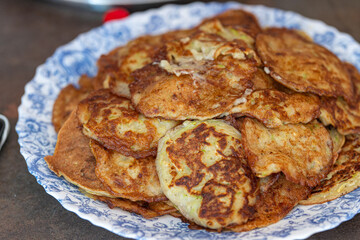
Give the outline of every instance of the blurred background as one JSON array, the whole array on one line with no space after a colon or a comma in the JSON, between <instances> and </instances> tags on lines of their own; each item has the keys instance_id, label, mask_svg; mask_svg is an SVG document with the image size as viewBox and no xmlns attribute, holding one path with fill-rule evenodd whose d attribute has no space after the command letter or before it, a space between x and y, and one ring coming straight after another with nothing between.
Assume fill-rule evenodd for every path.
<instances>
[{"instance_id":1,"label":"blurred background","mask_svg":"<svg viewBox=\"0 0 360 240\"><path fill-rule=\"evenodd\" d=\"M11 126L10 135L0 154L0 239L123 239L108 231L95 226L63 208L57 201L45 192L32 175L28 172L25 161L19 152L18 137L14 129L18 116L17 109L20 104L25 84L33 78L37 66L46 61L58 47L67 43L78 35L102 24L109 11L115 7L124 7L122 14L158 7L166 3L186 4L193 1L136 0L0 0L0 112L9 118ZM360 0L347 0L341 1L331 0L243 0L238 2L249 4L261 4L271 7L294 11L306 17L320 20L338 29L351 35L359 42L360 38ZM332 230L313 235L310 239L358 239L360 235L360 214Z\"/></svg>"},{"instance_id":2,"label":"blurred background","mask_svg":"<svg viewBox=\"0 0 360 240\"><path fill-rule=\"evenodd\" d=\"M179 0L42 0L52 2L58 4L66 5L74 7L82 8L95 11L99 11L99 12L107 10L114 7L120 7L118 6L124 7L132 11L137 11L160 6L160 5L172 2L173 3L186 2Z\"/></svg>"}]
</instances>

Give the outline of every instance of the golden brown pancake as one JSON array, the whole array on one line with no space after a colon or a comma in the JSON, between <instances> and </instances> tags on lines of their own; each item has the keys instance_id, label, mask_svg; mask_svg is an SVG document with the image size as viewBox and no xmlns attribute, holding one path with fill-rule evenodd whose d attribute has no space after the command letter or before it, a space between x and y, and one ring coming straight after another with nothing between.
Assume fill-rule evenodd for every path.
<instances>
[{"instance_id":1,"label":"golden brown pancake","mask_svg":"<svg viewBox=\"0 0 360 240\"><path fill-rule=\"evenodd\" d=\"M336 98L321 98L321 110L320 119L324 125L331 125L337 128L340 133L344 135L360 133L360 109L351 108L342 98L334 99Z\"/></svg>"},{"instance_id":2,"label":"golden brown pancake","mask_svg":"<svg viewBox=\"0 0 360 240\"><path fill-rule=\"evenodd\" d=\"M242 225L229 227L228 231L229 230L239 232L245 231L249 231L256 228L264 227L277 222L282 219L297 205L300 200L304 199L308 196L311 191L309 187L304 186L290 182L291 181L286 180L285 176L281 174L279 178L267 191L261 192L259 201L256 205L256 211L252 219L246 223Z\"/></svg>"},{"instance_id":3,"label":"golden brown pancake","mask_svg":"<svg viewBox=\"0 0 360 240\"><path fill-rule=\"evenodd\" d=\"M320 120L326 125L331 125L337 128L340 133L345 135L350 134L356 134L360 133L360 74L356 68L352 64L348 63L344 63L345 68L347 69L350 74L353 83L355 88L355 99L352 104L349 104L341 98L322 98L322 102Z\"/></svg>"},{"instance_id":4,"label":"golden brown pancake","mask_svg":"<svg viewBox=\"0 0 360 240\"><path fill-rule=\"evenodd\" d=\"M253 92L244 98L243 102L233 106L231 110L227 113L232 114L238 117L241 116L247 116L256 118L263 123L266 127L273 128L279 127L285 124L308 123L318 117L320 113L320 101L318 97L312 94L294 93L287 93L272 89L266 89L264 90L258 90Z\"/></svg>"},{"instance_id":5,"label":"golden brown pancake","mask_svg":"<svg viewBox=\"0 0 360 240\"><path fill-rule=\"evenodd\" d=\"M354 92L352 83L349 75L339 59L332 53L325 48L303 37L293 30L282 28L268 28L256 36L256 47L262 61L272 77L277 81L289 88L299 92L309 92L323 96L336 97L344 97L349 103L353 101Z\"/></svg>"},{"instance_id":6,"label":"golden brown pancake","mask_svg":"<svg viewBox=\"0 0 360 240\"><path fill-rule=\"evenodd\" d=\"M110 88L115 93L120 96L130 98L130 94L128 86L133 80L129 75L134 69L140 68L149 63L150 63L157 45L161 44L159 36L142 36L129 42L124 46L118 47L107 54L102 55L97 62L98 68L98 73L96 77L96 85L95 89Z\"/></svg>"},{"instance_id":7,"label":"golden brown pancake","mask_svg":"<svg viewBox=\"0 0 360 240\"><path fill-rule=\"evenodd\" d=\"M121 79L126 82L126 76L124 76L119 70L119 66L118 62L122 62L121 61L128 52L128 49L124 46L119 46L121 47L117 47L108 53L106 54L101 55L97 61L98 72L94 79L94 89L96 90L104 88L104 81L110 81L108 80L113 78L117 79ZM126 90L125 88L124 92L125 98L127 95Z\"/></svg>"},{"instance_id":8,"label":"golden brown pancake","mask_svg":"<svg viewBox=\"0 0 360 240\"><path fill-rule=\"evenodd\" d=\"M79 89L75 88L74 86L70 84L61 90L53 106L52 117L52 122L54 126L56 132L59 132L60 129L67 119L71 113L76 107L79 102L87 97L90 91L90 89L86 89L86 87L82 87ZM85 80L81 80L87 78L85 77L86 76L82 77L79 82L80 82L85 85Z\"/></svg>"},{"instance_id":9,"label":"golden brown pancake","mask_svg":"<svg viewBox=\"0 0 360 240\"><path fill-rule=\"evenodd\" d=\"M119 47L113 50L108 54L101 56L97 63L99 69L96 78L96 89L105 88L109 88L113 93L123 97L131 98L128 85L134 80L130 73L152 62L156 52L164 43L175 39L184 37L191 33L192 30L178 30L159 35L152 36L150 35L142 36L127 43L125 46Z\"/></svg>"},{"instance_id":10,"label":"golden brown pancake","mask_svg":"<svg viewBox=\"0 0 360 240\"><path fill-rule=\"evenodd\" d=\"M156 172L155 163L155 157L151 156L141 159L136 159L132 157L128 157L122 154L105 148L99 144L95 140L91 140L90 144L91 150L95 157L96 161L96 169L95 171L97 176L114 196L128 199L134 201L140 201L153 202L166 200L166 198L162 192Z\"/></svg>"},{"instance_id":11,"label":"golden brown pancake","mask_svg":"<svg viewBox=\"0 0 360 240\"><path fill-rule=\"evenodd\" d=\"M108 89L103 89L94 92L87 98L80 102L77 112L78 117L83 126L83 133L87 136L100 142L104 147L121 153L127 156L132 156L136 158L141 158L156 154L157 140L164 135L166 131L178 124L176 121L165 120L156 118L147 118L134 110L129 100L113 94Z\"/></svg>"},{"instance_id":12,"label":"golden brown pancake","mask_svg":"<svg viewBox=\"0 0 360 240\"><path fill-rule=\"evenodd\" d=\"M162 189L168 198L185 217L201 226L213 229L221 229L233 224L242 224L252 217L258 187L257 182L248 165L241 144L241 135L235 128L220 120L208 120L206 121L186 121L181 125L171 130L159 141L158 154L156 160L156 166Z\"/></svg>"},{"instance_id":13,"label":"golden brown pancake","mask_svg":"<svg viewBox=\"0 0 360 240\"><path fill-rule=\"evenodd\" d=\"M256 17L252 14L246 11L239 9L233 9L224 12L215 16L211 18L206 19L199 25L202 25L207 22L212 21L215 19L219 20L224 27L231 27L234 29L243 31L248 34L252 37L255 38L255 37L261 30L261 29Z\"/></svg>"},{"instance_id":14,"label":"golden brown pancake","mask_svg":"<svg viewBox=\"0 0 360 240\"><path fill-rule=\"evenodd\" d=\"M169 42L159 53L157 61L132 73L136 81L130 84L131 98L132 102L138 111L149 117L161 117L174 120L197 119L203 120L218 116L231 107L237 99L241 97L247 88L251 88L252 84L251 81L257 68L256 53L243 41L230 41L225 39L220 35L199 31L190 37L176 41Z\"/></svg>"},{"instance_id":15,"label":"golden brown pancake","mask_svg":"<svg viewBox=\"0 0 360 240\"><path fill-rule=\"evenodd\" d=\"M198 26L198 31L209 34L211 34L219 36L228 41L234 41L238 43L240 48L242 45L242 51L246 52L247 55L251 55L254 59L255 58L259 65L261 65L261 61L258 57L253 50L255 46L254 47L255 42L255 38L238 28L229 26L227 27L222 25L221 22L215 19L216 20L210 20L205 22ZM188 38L185 38L181 40L184 41L194 36L188 36ZM206 43L203 45L206 46ZM245 49L248 48L250 49Z\"/></svg>"},{"instance_id":16,"label":"golden brown pancake","mask_svg":"<svg viewBox=\"0 0 360 240\"><path fill-rule=\"evenodd\" d=\"M311 194L307 200L301 201L301 204L305 205L318 204L330 201L342 196L354 190L360 186L360 139L359 135L349 135L341 152L340 153L338 158L329 174L322 180L320 184L313 189Z\"/></svg>"},{"instance_id":17,"label":"golden brown pancake","mask_svg":"<svg viewBox=\"0 0 360 240\"><path fill-rule=\"evenodd\" d=\"M101 182L96 176L95 171L95 159L89 147L89 139L82 134L81 127L76 116L75 110L73 111L59 132L57 142L53 156L47 156L44 158L51 170L59 176L63 176L66 180L74 184L92 194L112 197L112 196L106 189Z\"/></svg>"},{"instance_id":18,"label":"golden brown pancake","mask_svg":"<svg viewBox=\"0 0 360 240\"><path fill-rule=\"evenodd\" d=\"M306 124L289 124L273 129L267 128L256 119L245 118L241 126L242 142L251 168L257 177L265 177L274 173L283 172L288 180L298 184L305 185L312 187L316 186L320 181L330 170L334 162L333 155L333 147L332 140L329 133L326 128L316 121Z\"/></svg>"},{"instance_id":19,"label":"golden brown pancake","mask_svg":"<svg viewBox=\"0 0 360 240\"><path fill-rule=\"evenodd\" d=\"M205 21L196 28L198 31L193 34L193 35L186 38L180 39L183 43L189 42L191 43L184 47L191 52L197 60L201 58L209 59L209 54L220 55L227 51L232 50L232 46L220 44L209 43L209 34L216 38L220 37L224 40L230 42L236 42L237 46L243 53L247 59L253 59L256 63L258 67L262 66L262 62L254 50L255 50L255 38L244 31L242 27L238 26L225 26L216 18ZM176 53L170 51L171 53L170 57L177 58ZM232 53L233 57L240 54L238 53ZM191 38L195 38L195 40L191 40ZM206 38L206 34L208 35Z\"/></svg>"}]
</instances>

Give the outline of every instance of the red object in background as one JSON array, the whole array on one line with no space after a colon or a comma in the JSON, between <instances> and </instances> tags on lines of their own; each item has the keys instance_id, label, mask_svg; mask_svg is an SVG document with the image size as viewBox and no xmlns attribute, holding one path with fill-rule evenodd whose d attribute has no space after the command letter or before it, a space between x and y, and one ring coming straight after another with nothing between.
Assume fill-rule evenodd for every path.
<instances>
[{"instance_id":1,"label":"red object in background","mask_svg":"<svg viewBox=\"0 0 360 240\"><path fill-rule=\"evenodd\" d=\"M122 8L113 8L115 9L111 9L105 12L103 20L104 23L113 20L127 18L125 17L129 16L129 12L126 9Z\"/></svg>"}]
</instances>

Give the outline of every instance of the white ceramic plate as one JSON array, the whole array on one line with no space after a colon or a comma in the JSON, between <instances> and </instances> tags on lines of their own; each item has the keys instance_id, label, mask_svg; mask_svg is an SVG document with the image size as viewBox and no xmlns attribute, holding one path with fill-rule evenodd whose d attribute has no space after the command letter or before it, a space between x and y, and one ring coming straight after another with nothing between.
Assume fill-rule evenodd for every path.
<instances>
[{"instance_id":1,"label":"white ceramic plate","mask_svg":"<svg viewBox=\"0 0 360 240\"><path fill-rule=\"evenodd\" d=\"M82 218L117 234L126 237L140 239L245 239L298 239L305 238L315 233L336 227L342 222L350 219L360 211L360 188L336 200L320 205L296 207L286 218L277 223L267 227L243 233L226 232L222 233L215 233L202 230L189 230L186 224L175 218L167 216L146 220L140 216L117 209L110 210L105 204L91 200L79 192L77 188L52 173L48 168L43 158L53 153L56 141L56 134L51 123L52 106L61 88L70 83L76 83L81 74L94 75L97 70L95 66L96 60L101 54L109 51L117 46L125 44L129 40L144 34L158 34L172 29L187 28L199 23L203 18L211 16L230 8L242 8L254 13L258 18L262 26L280 26L301 29L308 33L315 41L327 47L341 58L354 64L360 69L360 46L353 38L319 21L307 19L295 13L259 6L249 6L236 3L195 3L187 5L168 5L158 9L134 14L124 20L111 22L81 35L67 45L58 48L54 54L42 65L37 68L36 75L25 87L25 91L19 111L19 119L16 127L19 137L20 150L26 161L30 172L44 188L46 192L54 197L68 210L76 213Z\"/></svg>"}]
</instances>

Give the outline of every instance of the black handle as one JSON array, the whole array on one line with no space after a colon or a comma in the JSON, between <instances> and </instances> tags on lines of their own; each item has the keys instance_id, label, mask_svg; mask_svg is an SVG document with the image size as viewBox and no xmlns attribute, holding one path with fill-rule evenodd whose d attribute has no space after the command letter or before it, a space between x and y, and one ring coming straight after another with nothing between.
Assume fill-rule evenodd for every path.
<instances>
[{"instance_id":1,"label":"black handle","mask_svg":"<svg viewBox=\"0 0 360 240\"><path fill-rule=\"evenodd\" d=\"M5 127L5 123L4 120L0 119L0 142L1 144L2 135L3 137Z\"/></svg>"},{"instance_id":2,"label":"black handle","mask_svg":"<svg viewBox=\"0 0 360 240\"><path fill-rule=\"evenodd\" d=\"M0 114L0 150L5 142L7 137L9 133L10 127L8 119L3 115Z\"/></svg>"}]
</instances>

